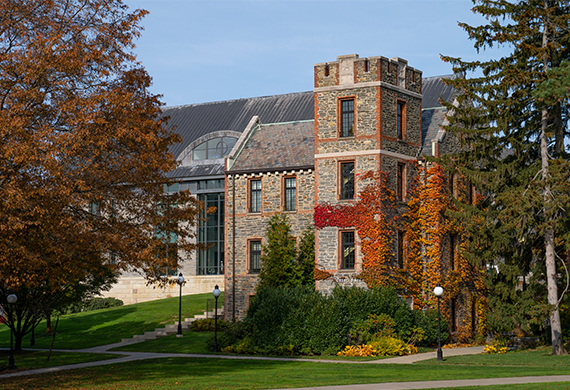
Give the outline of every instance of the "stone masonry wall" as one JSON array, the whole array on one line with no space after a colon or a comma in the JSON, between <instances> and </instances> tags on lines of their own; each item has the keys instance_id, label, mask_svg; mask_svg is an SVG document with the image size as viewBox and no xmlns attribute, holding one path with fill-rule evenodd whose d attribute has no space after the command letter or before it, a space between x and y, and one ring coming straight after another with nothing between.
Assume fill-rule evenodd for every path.
<instances>
[{"instance_id":1,"label":"stone masonry wall","mask_svg":"<svg viewBox=\"0 0 570 390\"><path fill-rule=\"evenodd\" d=\"M389 185L395 189L398 163L406 163L406 189L410 189L415 171L412 161L416 158L421 142L421 72L408 66L406 61L398 58L372 57L360 59L357 55L338 57L338 62L328 62L329 69L339 69L339 74L330 72L328 78L323 77L325 64L315 64L315 142L315 177L316 183L315 204L326 202L332 204L346 203L352 200L339 200L339 167L342 162L354 161L356 178L367 172L380 169L388 174ZM325 293L338 284L348 286L364 284L353 277L361 270L362 262L356 234L356 262L354 271L340 269L339 236L341 229L330 227L316 231L316 266L333 274L334 278L317 282L317 288ZM355 98L355 130L353 137L339 137L339 101L343 98ZM398 99L406 103L406 133L404 139L397 139L396 118ZM354 78L352 83L348 82L347 73L351 70L346 64L352 58ZM355 193L359 192L367 183L356 181ZM330 81L335 76L335 82Z\"/></svg>"},{"instance_id":2,"label":"stone masonry wall","mask_svg":"<svg viewBox=\"0 0 570 390\"><path fill-rule=\"evenodd\" d=\"M235 184L236 188L235 199L235 287L233 273L233 249L234 245L233 228L233 189L234 177L229 174L226 181L227 185L226 210L226 245L225 314L227 319L232 319L234 315L233 308L235 298L235 317L241 319L245 316L250 296L254 294L257 283L258 275L251 273L249 262L249 241L253 239L262 241L262 245L266 245L266 233L267 223L270 217L283 211L283 178L293 175L297 176L297 207L295 212L284 212L289 220L293 236L300 237L305 228L313 223L314 191L314 175L313 170L266 173L257 175L235 175ZM248 207L249 187L248 182L253 178L262 178L262 204L260 213L248 213Z\"/></svg>"}]
</instances>

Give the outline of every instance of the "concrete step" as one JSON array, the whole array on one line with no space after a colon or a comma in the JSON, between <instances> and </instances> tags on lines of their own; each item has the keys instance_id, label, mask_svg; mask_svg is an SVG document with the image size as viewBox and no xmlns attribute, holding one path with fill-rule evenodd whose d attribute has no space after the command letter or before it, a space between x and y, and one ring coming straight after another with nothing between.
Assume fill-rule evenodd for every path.
<instances>
[{"instance_id":1,"label":"concrete step","mask_svg":"<svg viewBox=\"0 0 570 390\"><path fill-rule=\"evenodd\" d=\"M171 335L177 334L178 328L178 320L173 324L168 324L161 328L157 328L153 331L146 332L142 335L135 335L131 338L122 340L123 343L136 343L154 339ZM214 318L215 314L214 310L209 312L204 312L204 314L199 314L192 318L185 318L182 324L182 331L188 331L192 322L198 319ZM218 318L220 318L223 313L223 308L218 308Z\"/></svg>"}]
</instances>

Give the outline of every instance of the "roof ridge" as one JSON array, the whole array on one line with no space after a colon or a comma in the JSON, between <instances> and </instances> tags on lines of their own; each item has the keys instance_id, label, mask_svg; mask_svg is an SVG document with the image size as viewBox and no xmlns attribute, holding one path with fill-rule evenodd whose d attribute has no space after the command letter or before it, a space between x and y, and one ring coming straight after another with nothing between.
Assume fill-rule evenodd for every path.
<instances>
[{"instance_id":1,"label":"roof ridge","mask_svg":"<svg viewBox=\"0 0 570 390\"><path fill-rule=\"evenodd\" d=\"M313 91L303 91L299 92L295 92L280 94L269 95L263 96L259 96L244 98L230 99L210 102L206 102L186 104L182 105L170 106L164 106L163 111L171 109L180 109L190 107L194 107L208 105L220 104L232 102L243 101L249 100L250 101L255 100L259 100L277 97L284 97L294 95L299 95L304 94L313 93Z\"/></svg>"}]
</instances>

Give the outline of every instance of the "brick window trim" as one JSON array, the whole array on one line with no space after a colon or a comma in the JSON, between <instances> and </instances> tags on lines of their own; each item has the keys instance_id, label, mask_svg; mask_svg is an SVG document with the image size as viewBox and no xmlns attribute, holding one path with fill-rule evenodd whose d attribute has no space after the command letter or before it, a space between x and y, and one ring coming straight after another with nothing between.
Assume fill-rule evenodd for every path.
<instances>
[{"instance_id":1,"label":"brick window trim","mask_svg":"<svg viewBox=\"0 0 570 390\"><path fill-rule=\"evenodd\" d=\"M253 272L251 268L252 261L251 247L251 243L254 242L259 242L261 245L261 249L260 256L264 255L263 254L263 242L261 237L252 237L254 238L249 238L247 239L246 250L246 266L247 274L254 275L259 275L259 272Z\"/></svg>"},{"instance_id":2,"label":"brick window trim","mask_svg":"<svg viewBox=\"0 0 570 390\"><path fill-rule=\"evenodd\" d=\"M281 181L281 207L284 213L297 213L298 209L298 199L299 191L298 178L296 174L288 174L282 176ZM293 210L286 210L286 195L287 191L286 184L286 179L292 179L293 177L295 180L295 204Z\"/></svg>"},{"instance_id":3,"label":"brick window trim","mask_svg":"<svg viewBox=\"0 0 570 390\"><path fill-rule=\"evenodd\" d=\"M399 134L398 121L397 119L396 137L398 141L406 141L407 139L407 103L405 100L401 99L397 99L396 108L396 115L398 118L399 112L399 108L401 104L403 107L402 111L401 124L401 134Z\"/></svg>"},{"instance_id":4,"label":"brick window trim","mask_svg":"<svg viewBox=\"0 0 570 390\"><path fill-rule=\"evenodd\" d=\"M357 114L357 104L356 95L337 97L337 111L336 109L337 117L337 138L349 139L356 137L357 131L357 120L356 122ZM348 136L344 137L342 135L342 101L352 100L354 103L354 108L353 112L354 116L353 126L353 132L352 136Z\"/></svg>"},{"instance_id":5,"label":"brick window trim","mask_svg":"<svg viewBox=\"0 0 570 390\"><path fill-rule=\"evenodd\" d=\"M337 263L337 269L341 272L352 272L356 271L358 258L357 253L357 234L355 229L339 229L337 233L338 250ZM350 268L343 268L343 243L342 239L343 233L354 233L353 239L354 251L354 267Z\"/></svg>"},{"instance_id":6,"label":"brick window trim","mask_svg":"<svg viewBox=\"0 0 570 390\"><path fill-rule=\"evenodd\" d=\"M262 200L263 198L263 181L261 176L257 177L251 177L247 179L247 212L253 214L259 214L262 212L263 208ZM261 190L260 202L259 211L254 211L256 212L251 211L252 209L252 201L251 196L252 192L251 189L251 185L252 181L260 181L261 183Z\"/></svg>"},{"instance_id":7,"label":"brick window trim","mask_svg":"<svg viewBox=\"0 0 570 390\"><path fill-rule=\"evenodd\" d=\"M347 160L338 160L337 163L337 200L342 201L351 201L355 199L357 194L356 187L356 167L357 167L355 159L351 159ZM352 198L342 198L342 164L353 163L354 165L354 193Z\"/></svg>"}]
</instances>

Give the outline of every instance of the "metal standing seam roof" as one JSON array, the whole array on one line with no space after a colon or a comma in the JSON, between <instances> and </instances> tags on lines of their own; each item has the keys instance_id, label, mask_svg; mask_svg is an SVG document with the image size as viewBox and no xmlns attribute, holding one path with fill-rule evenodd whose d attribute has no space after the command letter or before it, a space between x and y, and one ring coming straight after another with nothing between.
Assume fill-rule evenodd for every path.
<instances>
[{"instance_id":1,"label":"metal standing seam roof","mask_svg":"<svg viewBox=\"0 0 570 390\"><path fill-rule=\"evenodd\" d=\"M440 98L446 101L452 101L455 97L455 91L452 87L443 83L442 79L454 79L457 75L446 75L442 76L437 76L424 78L422 81L422 110L426 109L442 107L439 98Z\"/></svg>"},{"instance_id":2,"label":"metal standing seam roof","mask_svg":"<svg viewBox=\"0 0 570 390\"><path fill-rule=\"evenodd\" d=\"M442 125L446 119L447 110L440 104L439 98L449 102L453 102L457 95L455 90L450 86L443 83L442 79L454 79L457 75L445 75L441 76L430 77L422 79L422 89L423 95L421 120L422 118L422 150L421 154L431 156L432 154L432 141L437 137Z\"/></svg>"},{"instance_id":3,"label":"metal standing seam roof","mask_svg":"<svg viewBox=\"0 0 570 390\"><path fill-rule=\"evenodd\" d=\"M163 109L164 115L169 117L167 128L172 129L182 137L183 141L170 147L169 151L176 157L191 143L197 139L212 132L227 130L239 132L243 132L252 117L257 115L262 123L267 124L310 120L314 120L314 95L312 91L294 93L196 104L168 107ZM440 98L450 101L454 96L453 88L444 84L440 79L456 77L452 75L445 76L427 77L422 80L423 101L422 106L422 143L426 148L431 146L431 141L445 118L438 113L429 113L425 111L437 108L445 113L439 102ZM220 167L199 168L195 167L195 173L205 174L209 171L219 173ZM176 176L190 174L189 167L181 167L177 171Z\"/></svg>"},{"instance_id":4,"label":"metal standing seam roof","mask_svg":"<svg viewBox=\"0 0 570 390\"><path fill-rule=\"evenodd\" d=\"M262 123L273 123L303 120L309 120L314 118L314 99L312 91L295 93L215 102L169 107L163 109L164 116L170 117L166 127L172 129L182 137L182 142L171 146L169 151L176 157L191 143L202 136L217 131L229 130L239 132L243 132L251 118L255 115L259 116Z\"/></svg>"}]
</instances>

